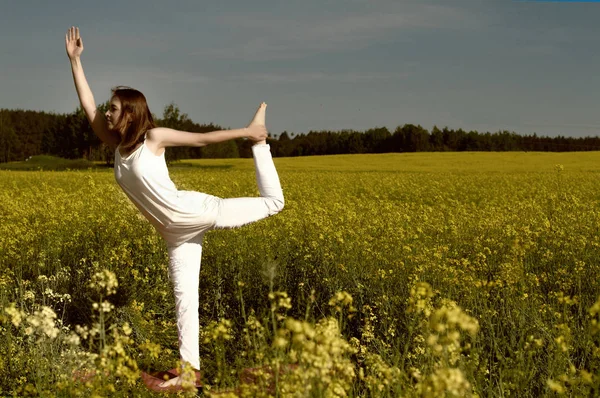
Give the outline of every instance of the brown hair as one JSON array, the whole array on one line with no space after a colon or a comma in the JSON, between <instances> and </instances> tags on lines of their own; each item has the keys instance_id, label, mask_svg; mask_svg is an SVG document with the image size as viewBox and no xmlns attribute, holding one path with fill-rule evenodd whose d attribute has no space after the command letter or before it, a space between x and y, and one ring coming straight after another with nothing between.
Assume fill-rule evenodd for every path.
<instances>
[{"instance_id":1,"label":"brown hair","mask_svg":"<svg viewBox=\"0 0 600 398\"><path fill-rule=\"evenodd\" d=\"M121 104L121 114L118 121L115 124L114 129L120 133L121 137L121 141L120 145L124 152L129 153L139 143L143 142L147 131L156 127L145 97L141 92L132 88L124 86L118 86L112 89L112 95L120 100Z\"/></svg>"}]
</instances>

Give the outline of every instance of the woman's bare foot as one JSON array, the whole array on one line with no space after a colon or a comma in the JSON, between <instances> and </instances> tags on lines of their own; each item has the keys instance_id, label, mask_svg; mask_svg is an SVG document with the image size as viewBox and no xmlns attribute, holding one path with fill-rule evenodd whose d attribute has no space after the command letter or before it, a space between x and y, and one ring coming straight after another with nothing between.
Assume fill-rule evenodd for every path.
<instances>
[{"instance_id":1,"label":"woman's bare foot","mask_svg":"<svg viewBox=\"0 0 600 398\"><path fill-rule=\"evenodd\" d=\"M176 386L181 386L182 382L182 380L181 376L177 376L164 382L159 385L160 387L165 388Z\"/></svg>"},{"instance_id":2,"label":"woman's bare foot","mask_svg":"<svg viewBox=\"0 0 600 398\"><path fill-rule=\"evenodd\" d=\"M254 117L248 126L249 127L256 126L260 126L265 127L266 116L266 112L267 104L264 102L262 102L259 107ZM266 139L258 141L255 141L255 144L266 144Z\"/></svg>"}]
</instances>

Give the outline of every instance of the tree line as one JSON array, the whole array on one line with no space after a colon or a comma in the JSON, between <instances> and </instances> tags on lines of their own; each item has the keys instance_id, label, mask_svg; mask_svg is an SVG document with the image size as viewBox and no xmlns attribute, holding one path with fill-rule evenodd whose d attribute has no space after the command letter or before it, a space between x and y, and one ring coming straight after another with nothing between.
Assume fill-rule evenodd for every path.
<instances>
[{"instance_id":1,"label":"tree line","mask_svg":"<svg viewBox=\"0 0 600 398\"><path fill-rule=\"evenodd\" d=\"M326 131L312 131L307 134L291 135L286 132L282 133L276 142L271 143L275 156L295 156L367 153L443 151L546 151L559 152L600 150L600 137L567 137L559 135L555 137L539 136L535 133L530 135L523 135L505 130L492 133L488 132L466 131L462 129L439 128L435 125L430 132L419 125L407 124L397 127L392 133L385 127L378 127L364 131L357 131L349 130L336 132Z\"/></svg>"},{"instance_id":2,"label":"tree line","mask_svg":"<svg viewBox=\"0 0 600 398\"><path fill-rule=\"evenodd\" d=\"M523 135L508 131L488 132L466 131L462 129L439 128L435 126L429 131L419 125L405 124L392 131L385 127L377 127L363 131L348 130L336 131L313 131L297 134L285 131L269 140L274 156L284 157L319 155L401 152L442 151L583 151L600 150L600 137L579 137ZM96 161L112 162L113 154L93 133L82 109L78 108L71 114L59 114L37 111L0 109L0 162L24 160L33 155L45 154L68 158L83 158ZM251 143L247 140L235 140L199 148L180 147L167 150L168 161L185 158L226 158L251 157ZM191 132L202 133L222 129L219 125L195 123L173 103L165 107L161 118L154 117L158 125ZM101 112L105 112L108 106L108 101L99 107Z\"/></svg>"},{"instance_id":3,"label":"tree line","mask_svg":"<svg viewBox=\"0 0 600 398\"><path fill-rule=\"evenodd\" d=\"M108 164L112 163L114 155L107 146L103 144L93 132L82 108L78 107L72 114L58 114L39 111L0 109L0 162L19 161L25 160L32 156L41 154L57 156L68 159L83 158L94 161L103 161ZM170 149L167 153L167 161L183 158L223 158L247 156L251 157L250 145L243 142L234 142L230 141L200 148L179 147ZM222 127L212 124L196 124L173 103L164 108L162 119L153 115L157 125L197 133L204 133L222 129ZM105 113L109 106L109 102L99 105L99 111Z\"/></svg>"}]
</instances>

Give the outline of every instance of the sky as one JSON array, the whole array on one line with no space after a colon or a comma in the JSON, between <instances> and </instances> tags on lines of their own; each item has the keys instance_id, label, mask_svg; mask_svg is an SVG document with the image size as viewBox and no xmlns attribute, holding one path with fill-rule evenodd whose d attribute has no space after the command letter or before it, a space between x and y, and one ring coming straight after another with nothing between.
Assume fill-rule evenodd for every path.
<instances>
[{"instance_id":1,"label":"sky","mask_svg":"<svg viewBox=\"0 0 600 398\"><path fill-rule=\"evenodd\" d=\"M196 123L214 123L227 128L245 127L261 100L267 102L267 127L273 135L325 130L362 130L385 126L391 130L408 123L419 124L429 130L434 126L488 132L507 130L523 134L579 136L600 136L600 2L493 0L325 0L251 1L148 0L96 1L0 0L0 108L37 110L60 113L72 113L78 105L63 37L70 26L79 26L84 45L82 65L98 104L109 100L111 86L128 85L145 93L153 113L160 117L165 106L173 102Z\"/></svg>"}]
</instances>

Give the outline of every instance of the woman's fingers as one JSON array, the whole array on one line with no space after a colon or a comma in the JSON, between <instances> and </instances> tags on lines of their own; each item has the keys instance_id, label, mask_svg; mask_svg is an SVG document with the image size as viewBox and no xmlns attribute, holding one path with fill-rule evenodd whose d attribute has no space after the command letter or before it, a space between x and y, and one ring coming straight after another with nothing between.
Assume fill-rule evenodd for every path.
<instances>
[{"instance_id":1,"label":"woman's fingers","mask_svg":"<svg viewBox=\"0 0 600 398\"><path fill-rule=\"evenodd\" d=\"M77 28L73 26L67 30L67 40L72 41L80 39L80 34L78 26Z\"/></svg>"},{"instance_id":2,"label":"woman's fingers","mask_svg":"<svg viewBox=\"0 0 600 398\"><path fill-rule=\"evenodd\" d=\"M78 27L72 26L67 31L65 38L67 53L70 57L76 56L81 54L83 50L83 42L81 37L80 32Z\"/></svg>"},{"instance_id":3,"label":"woman's fingers","mask_svg":"<svg viewBox=\"0 0 600 398\"><path fill-rule=\"evenodd\" d=\"M83 45L81 37L79 28L77 27L72 27L68 29L65 38L67 46L70 42L74 42L76 47L82 47Z\"/></svg>"}]
</instances>

